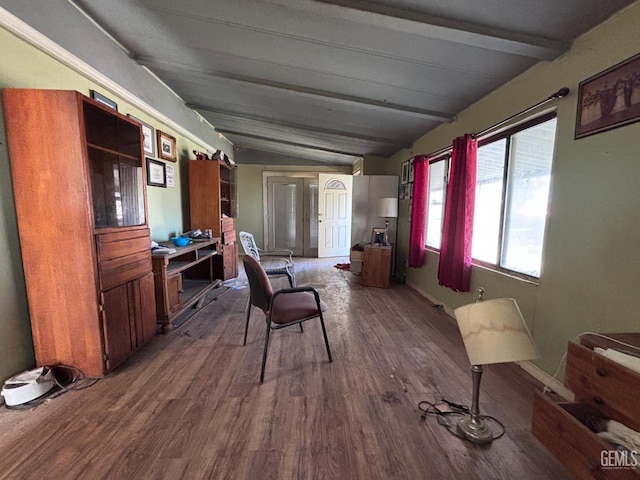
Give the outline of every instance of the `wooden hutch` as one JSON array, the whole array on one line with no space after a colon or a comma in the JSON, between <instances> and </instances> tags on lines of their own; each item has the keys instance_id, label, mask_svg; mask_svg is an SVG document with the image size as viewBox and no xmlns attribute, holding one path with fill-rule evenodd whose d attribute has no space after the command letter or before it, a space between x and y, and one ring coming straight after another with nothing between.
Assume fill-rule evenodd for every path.
<instances>
[{"instance_id":1,"label":"wooden hutch","mask_svg":"<svg viewBox=\"0 0 640 480\"><path fill-rule=\"evenodd\" d=\"M214 278L225 280L236 277L238 273L238 249L233 221L236 214L235 197L235 168L220 160L191 160L189 164L190 218L192 230L199 229L203 231L211 228L213 237L220 237L218 256L214 257Z\"/></svg>"},{"instance_id":2,"label":"wooden hutch","mask_svg":"<svg viewBox=\"0 0 640 480\"><path fill-rule=\"evenodd\" d=\"M154 286L147 212L143 140L140 124L75 91L23 89L4 89L3 96L5 117L16 211L36 362L39 366L61 364L77 367L86 377L100 377L117 366L156 333Z\"/></svg>"}]
</instances>

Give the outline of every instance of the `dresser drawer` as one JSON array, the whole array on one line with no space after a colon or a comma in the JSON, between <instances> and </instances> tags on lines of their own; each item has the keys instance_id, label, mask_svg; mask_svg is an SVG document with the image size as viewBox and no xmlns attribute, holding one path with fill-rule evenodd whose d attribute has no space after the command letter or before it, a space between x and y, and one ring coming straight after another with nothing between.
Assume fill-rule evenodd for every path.
<instances>
[{"instance_id":1,"label":"dresser drawer","mask_svg":"<svg viewBox=\"0 0 640 480\"><path fill-rule=\"evenodd\" d=\"M564 464L578 479L607 479L640 480L640 472L632 469L609 467L612 453L615 449L609 443L601 439L584 424L589 416L600 416L599 410L587 403L556 403L539 392L535 392L532 421L532 432L536 438Z\"/></svg>"},{"instance_id":2,"label":"dresser drawer","mask_svg":"<svg viewBox=\"0 0 640 480\"><path fill-rule=\"evenodd\" d=\"M98 261L101 262L114 259L139 252L150 251L151 246L150 233L150 229L139 229L141 230L118 232L114 232L96 235L96 246Z\"/></svg>"},{"instance_id":3,"label":"dresser drawer","mask_svg":"<svg viewBox=\"0 0 640 480\"><path fill-rule=\"evenodd\" d=\"M103 261L98 263L98 270L100 290L107 290L142 276L152 271L152 264L150 250L111 260Z\"/></svg>"},{"instance_id":4,"label":"dresser drawer","mask_svg":"<svg viewBox=\"0 0 640 480\"><path fill-rule=\"evenodd\" d=\"M640 374L616 363L586 347L570 342L568 346L568 351L565 378L565 385L574 392L576 401L588 403L595 407L605 416L618 421L635 430L640 432Z\"/></svg>"}]
</instances>

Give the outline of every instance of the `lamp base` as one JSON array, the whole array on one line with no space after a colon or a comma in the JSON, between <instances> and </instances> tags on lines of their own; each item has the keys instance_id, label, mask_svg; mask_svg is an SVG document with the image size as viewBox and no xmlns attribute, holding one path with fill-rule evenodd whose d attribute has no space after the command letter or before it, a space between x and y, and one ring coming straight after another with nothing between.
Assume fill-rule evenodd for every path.
<instances>
[{"instance_id":1,"label":"lamp base","mask_svg":"<svg viewBox=\"0 0 640 480\"><path fill-rule=\"evenodd\" d=\"M490 428L482 419L474 418L470 415L467 415L458 422L458 430L471 442L479 444L485 444L493 442L493 433Z\"/></svg>"}]
</instances>

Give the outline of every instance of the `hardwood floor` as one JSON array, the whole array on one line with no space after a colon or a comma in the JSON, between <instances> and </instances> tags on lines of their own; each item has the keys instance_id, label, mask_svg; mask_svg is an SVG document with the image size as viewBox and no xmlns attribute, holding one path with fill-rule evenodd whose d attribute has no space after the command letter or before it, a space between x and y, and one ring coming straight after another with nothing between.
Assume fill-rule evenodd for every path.
<instances>
[{"instance_id":1,"label":"hardwood floor","mask_svg":"<svg viewBox=\"0 0 640 480\"><path fill-rule=\"evenodd\" d=\"M505 435L488 446L477 446L458 439L431 416L422 421L417 406L420 401L438 402L443 398L468 405L472 396L468 361L454 320L405 285L393 285L390 289L364 288L354 274L332 267L346 259L325 260L296 259L298 284L314 284L329 307L325 319L334 361L328 364L319 321L306 321L304 334L296 327L273 332L264 384L258 384L265 330L262 312L253 309L247 346L242 347L247 289L231 290L213 301L173 332L155 339L110 375L85 390L71 391L29 411L0 410L0 478L5 479L404 479L563 479L571 477L530 433L532 398L537 383L514 364L494 365L484 371L480 410L501 420L507 426ZM275 279L274 287L286 287L286 279ZM247 281L241 273L237 284Z\"/></svg>"}]
</instances>

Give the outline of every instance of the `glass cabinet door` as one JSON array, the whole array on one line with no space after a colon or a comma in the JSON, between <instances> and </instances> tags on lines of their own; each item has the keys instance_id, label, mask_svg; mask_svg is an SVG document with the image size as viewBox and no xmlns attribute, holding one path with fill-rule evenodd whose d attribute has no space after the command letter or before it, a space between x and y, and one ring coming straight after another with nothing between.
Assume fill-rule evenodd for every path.
<instances>
[{"instance_id":1,"label":"glass cabinet door","mask_svg":"<svg viewBox=\"0 0 640 480\"><path fill-rule=\"evenodd\" d=\"M86 102L84 108L85 131L87 142L87 146L93 202L94 220L95 228L138 226L145 224L144 193L144 184L141 151L141 137L139 127Z\"/></svg>"}]
</instances>

